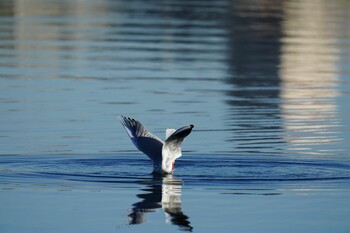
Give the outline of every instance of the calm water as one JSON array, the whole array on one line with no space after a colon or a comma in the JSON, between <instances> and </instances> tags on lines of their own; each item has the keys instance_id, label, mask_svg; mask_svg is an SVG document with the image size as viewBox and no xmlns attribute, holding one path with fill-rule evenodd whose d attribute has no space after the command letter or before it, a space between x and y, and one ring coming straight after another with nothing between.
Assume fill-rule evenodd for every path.
<instances>
[{"instance_id":1,"label":"calm water","mask_svg":"<svg viewBox=\"0 0 350 233\"><path fill-rule=\"evenodd\" d=\"M196 1L117 1L1 0L0 8L0 232L176 232L180 231L210 232L349 232L350 201L350 2L341 0L285 1L242 0ZM122 114L138 119L153 133L165 138L165 128L176 128L194 123L195 129L183 144L184 155L177 161L174 175L163 177L151 176L152 165L148 159L134 148L117 119Z\"/></svg>"}]
</instances>

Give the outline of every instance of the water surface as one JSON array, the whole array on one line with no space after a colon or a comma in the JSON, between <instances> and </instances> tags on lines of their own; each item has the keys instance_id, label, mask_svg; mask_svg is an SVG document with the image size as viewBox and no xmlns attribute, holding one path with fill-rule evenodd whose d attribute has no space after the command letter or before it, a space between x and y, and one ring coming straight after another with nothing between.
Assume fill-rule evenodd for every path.
<instances>
[{"instance_id":1,"label":"water surface","mask_svg":"<svg viewBox=\"0 0 350 233\"><path fill-rule=\"evenodd\" d=\"M350 124L349 107L350 73L349 67L350 53L349 3L345 1L287 1L279 2L226 0L214 1L75 1L18 0L0 2L0 205L0 231L5 232L156 232L183 231L212 232L216 231L275 232L346 232L349 228L350 205L348 199L350 192ZM175 174L160 178L151 174L151 162L134 148L118 121L121 114L139 119L152 133L164 138L166 128L178 128L192 123L196 127L183 144L184 156L177 160Z\"/></svg>"}]
</instances>

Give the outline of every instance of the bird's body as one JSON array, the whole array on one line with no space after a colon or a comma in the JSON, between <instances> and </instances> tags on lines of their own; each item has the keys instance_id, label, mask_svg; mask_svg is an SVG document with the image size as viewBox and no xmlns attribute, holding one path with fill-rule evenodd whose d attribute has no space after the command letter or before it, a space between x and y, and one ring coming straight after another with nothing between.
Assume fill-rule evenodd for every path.
<instances>
[{"instance_id":1,"label":"bird's body","mask_svg":"<svg viewBox=\"0 0 350 233\"><path fill-rule=\"evenodd\" d=\"M154 172L160 172L169 173L173 172L175 160L181 156L182 156L181 149L181 145L185 137L189 135L192 131L193 125L185 126L177 130L173 129L166 129L166 140L162 141L161 139L147 131L142 124L138 121L127 117L121 116L121 122L133 143L139 150L145 154L152 160L154 168Z\"/></svg>"}]
</instances>

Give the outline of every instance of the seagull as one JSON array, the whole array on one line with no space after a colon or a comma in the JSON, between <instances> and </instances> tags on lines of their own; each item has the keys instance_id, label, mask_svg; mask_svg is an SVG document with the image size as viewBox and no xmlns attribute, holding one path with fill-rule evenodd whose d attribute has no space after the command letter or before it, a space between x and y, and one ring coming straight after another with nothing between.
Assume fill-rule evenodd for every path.
<instances>
[{"instance_id":1,"label":"seagull","mask_svg":"<svg viewBox=\"0 0 350 233\"><path fill-rule=\"evenodd\" d=\"M158 173L172 173L174 169L175 160L182 156L181 149L181 145L185 137L190 134L194 126L192 125L182 127L176 130L174 129L166 129L166 140L162 142L162 140L145 129L143 125L138 121L129 117L121 116L120 120L122 124L130 138L135 147L145 154L152 160L154 168L153 172Z\"/></svg>"}]
</instances>

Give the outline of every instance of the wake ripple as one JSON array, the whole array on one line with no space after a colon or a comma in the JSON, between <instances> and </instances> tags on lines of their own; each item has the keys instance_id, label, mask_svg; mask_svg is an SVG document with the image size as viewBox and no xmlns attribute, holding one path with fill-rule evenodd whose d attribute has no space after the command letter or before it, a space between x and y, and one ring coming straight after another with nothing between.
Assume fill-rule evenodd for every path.
<instances>
[{"instance_id":1,"label":"wake ripple","mask_svg":"<svg viewBox=\"0 0 350 233\"><path fill-rule=\"evenodd\" d=\"M211 155L190 155L177 161L176 165L175 176L183 180L187 186L195 185L208 186L254 184L266 184L275 183L284 184L306 182L346 182L350 180L350 163L342 161L320 160L289 159L278 157L246 157ZM64 156L2 156L0 166L1 184L34 185L85 185L118 187L122 185L129 185L152 182L152 163L141 155L93 156Z\"/></svg>"}]
</instances>

